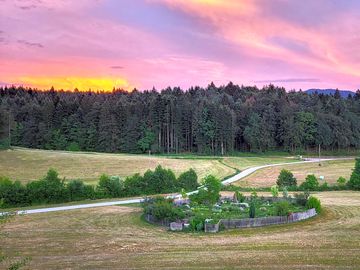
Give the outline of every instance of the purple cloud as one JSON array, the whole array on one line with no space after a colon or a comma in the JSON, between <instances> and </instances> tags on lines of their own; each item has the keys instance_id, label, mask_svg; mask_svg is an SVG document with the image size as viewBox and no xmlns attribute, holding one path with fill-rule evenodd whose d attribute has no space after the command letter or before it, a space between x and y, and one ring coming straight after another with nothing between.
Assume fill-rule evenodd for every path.
<instances>
[{"instance_id":1,"label":"purple cloud","mask_svg":"<svg viewBox=\"0 0 360 270\"><path fill-rule=\"evenodd\" d=\"M314 78L288 78L286 79L275 79L265 80L261 80L253 81L256 83L283 83L300 82L322 82L318 79Z\"/></svg>"},{"instance_id":2,"label":"purple cloud","mask_svg":"<svg viewBox=\"0 0 360 270\"><path fill-rule=\"evenodd\" d=\"M115 65L116 66L112 66L109 68L114 69L124 69L124 67L123 66Z\"/></svg>"},{"instance_id":3,"label":"purple cloud","mask_svg":"<svg viewBox=\"0 0 360 270\"><path fill-rule=\"evenodd\" d=\"M43 48L44 46L42 44L38 43L31 42L24 40L18 40L17 42L23 45L25 45L31 47Z\"/></svg>"}]
</instances>

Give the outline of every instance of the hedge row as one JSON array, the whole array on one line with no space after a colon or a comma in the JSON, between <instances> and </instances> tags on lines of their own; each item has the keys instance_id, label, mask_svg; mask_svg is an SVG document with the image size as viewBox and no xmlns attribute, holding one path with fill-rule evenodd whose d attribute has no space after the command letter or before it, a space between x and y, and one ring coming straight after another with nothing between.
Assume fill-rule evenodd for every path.
<instances>
[{"instance_id":1,"label":"hedge row","mask_svg":"<svg viewBox=\"0 0 360 270\"><path fill-rule=\"evenodd\" d=\"M89 199L110 198L115 198L175 192L183 190L189 191L198 188L197 176L194 170L191 169L183 173L177 178L171 170L158 166L154 171L148 170L144 175L136 174L127 178L123 181L119 177L115 176L102 175L99 180L96 186L86 184L81 180L75 180L67 181L59 178L57 171L50 169L45 177L39 180L30 182L25 185L18 181L12 181L8 178L0 177L0 198L3 207L24 206L51 203L59 203Z\"/></svg>"}]
</instances>

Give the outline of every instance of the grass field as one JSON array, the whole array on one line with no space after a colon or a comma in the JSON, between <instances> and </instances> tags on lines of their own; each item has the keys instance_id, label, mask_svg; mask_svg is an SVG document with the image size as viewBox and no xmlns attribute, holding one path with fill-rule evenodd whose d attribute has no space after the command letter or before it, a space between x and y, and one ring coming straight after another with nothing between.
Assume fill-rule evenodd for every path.
<instances>
[{"instance_id":1,"label":"grass field","mask_svg":"<svg viewBox=\"0 0 360 270\"><path fill-rule=\"evenodd\" d=\"M18 254L22 256L30 256L33 260L23 269L176 269L180 268L195 269L322 269L359 269L360 261L360 192L324 192L317 195L326 207L323 215L310 220L294 224L257 228L225 231L218 234L200 234L172 233L145 223L140 219L141 209L134 207L119 207L119 206L51 213L16 217L4 226L1 242L1 247L5 253L11 256Z\"/></svg>"},{"instance_id":2,"label":"grass field","mask_svg":"<svg viewBox=\"0 0 360 270\"><path fill-rule=\"evenodd\" d=\"M60 176L69 179L81 179L89 183L93 183L97 182L100 175L104 173L124 177L137 173L143 173L148 169L153 169L159 164L166 168L172 169L177 176L182 172L192 168L196 171L200 179L209 174L211 174L222 179L227 176L234 174L238 170L242 170L249 167L280 162L292 162L297 160L291 157L281 156L276 157L272 156L254 157L226 157L222 158L216 157L206 157L190 155L178 156L153 156L139 155L117 154L52 151L17 148L13 150L0 151L0 175L24 182L38 179L44 176L49 168L54 168L59 171Z\"/></svg>"},{"instance_id":3,"label":"grass field","mask_svg":"<svg viewBox=\"0 0 360 270\"><path fill-rule=\"evenodd\" d=\"M248 156L250 157L225 157L223 158L223 162L228 165L237 169L242 170L252 167L279 163L287 163L298 162L299 160L294 157L290 156L256 156L258 157L252 156Z\"/></svg>"},{"instance_id":4,"label":"grass field","mask_svg":"<svg viewBox=\"0 0 360 270\"><path fill-rule=\"evenodd\" d=\"M350 175L355 164L355 160L341 160L337 161L331 161L321 162L322 166L319 166L318 163L313 163L295 164L272 167L261 169L257 171L245 178L233 184L243 187L268 187L274 185L281 170L282 169L286 169L291 171L297 179L298 183L299 184L304 181L308 174L314 174L318 177L323 176L325 177L325 181L329 184L335 184L338 178L342 176L349 180ZM321 185L321 181L319 180L319 181Z\"/></svg>"},{"instance_id":5,"label":"grass field","mask_svg":"<svg viewBox=\"0 0 360 270\"><path fill-rule=\"evenodd\" d=\"M60 176L69 179L81 179L87 182L93 183L97 182L100 175L104 173L124 177L138 173L143 173L148 169L153 169L159 164L166 168L170 168L178 175L182 172L192 168L196 171L200 179L209 174L212 174L222 179L227 176L233 174L236 170L219 162L219 159L199 158L178 158L155 157L143 155L110 154L100 153L83 153L60 151L32 150L31 149L16 149L14 150L0 151L0 175L25 182L38 179L45 175L49 168L54 168L59 171Z\"/></svg>"}]
</instances>

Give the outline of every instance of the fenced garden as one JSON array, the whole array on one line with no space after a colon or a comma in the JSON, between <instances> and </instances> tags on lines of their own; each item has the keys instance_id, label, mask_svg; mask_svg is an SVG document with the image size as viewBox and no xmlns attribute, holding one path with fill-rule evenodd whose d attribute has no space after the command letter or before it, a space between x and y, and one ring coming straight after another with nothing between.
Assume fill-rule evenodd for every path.
<instances>
[{"instance_id":1,"label":"fenced garden","mask_svg":"<svg viewBox=\"0 0 360 270\"><path fill-rule=\"evenodd\" d=\"M151 198L146 198L143 203L144 212L144 216L147 221L156 224L168 227L172 230L193 232L197 231L216 232L223 229L253 227L289 223L298 221L312 217L321 212L321 206L320 202L317 198L309 196L309 192L298 193L292 197L284 192L280 198L277 190L273 190L273 197L259 197L255 191L247 197L238 192L234 192L233 196L229 197L220 197L220 182L215 178L211 176L204 179L203 187L199 189L198 193L192 195L188 198L174 200L161 197Z\"/></svg>"}]
</instances>

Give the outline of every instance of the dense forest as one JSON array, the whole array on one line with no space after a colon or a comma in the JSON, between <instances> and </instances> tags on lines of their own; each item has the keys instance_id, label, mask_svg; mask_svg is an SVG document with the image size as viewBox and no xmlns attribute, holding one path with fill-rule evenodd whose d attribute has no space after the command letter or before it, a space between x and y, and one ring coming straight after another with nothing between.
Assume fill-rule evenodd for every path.
<instances>
[{"instance_id":1,"label":"dense forest","mask_svg":"<svg viewBox=\"0 0 360 270\"><path fill-rule=\"evenodd\" d=\"M194 87L184 91L179 88L168 88L161 91L154 90L141 92L136 90L130 92L115 90L109 93L103 92L56 91L52 89L47 91L18 87L0 88L0 138L3 145L8 144L33 148L77 150L108 152L142 153L150 151L154 153L177 153L230 154L236 151L262 151L275 150L296 151L313 149L319 144L325 149L331 150L346 149L360 149L360 90L354 95L343 99L338 91L334 95L310 94L292 91L288 92L281 88L270 85L262 88L238 86L231 83L225 86L217 87L212 83L206 88Z\"/></svg>"}]
</instances>

